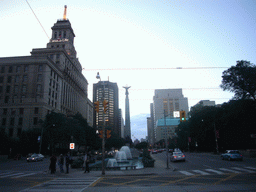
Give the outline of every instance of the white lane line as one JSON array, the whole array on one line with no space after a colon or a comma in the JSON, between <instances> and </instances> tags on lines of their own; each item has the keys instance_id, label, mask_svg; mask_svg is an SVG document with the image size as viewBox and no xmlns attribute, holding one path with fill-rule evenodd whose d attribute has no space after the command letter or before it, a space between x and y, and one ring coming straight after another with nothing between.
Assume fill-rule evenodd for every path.
<instances>
[{"instance_id":1,"label":"white lane line","mask_svg":"<svg viewBox=\"0 0 256 192\"><path fill-rule=\"evenodd\" d=\"M202 175L211 175L209 173L199 170L191 170L194 172L198 173Z\"/></svg>"},{"instance_id":2,"label":"white lane line","mask_svg":"<svg viewBox=\"0 0 256 192\"><path fill-rule=\"evenodd\" d=\"M179 172L188 176L190 176L195 175L191 173L186 171L179 171Z\"/></svg>"},{"instance_id":3,"label":"white lane line","mask_svg":"<svg viewBox=\"0 0 256 192\"><path fill-rule=\"evenodd\" d=\"M29 173L27 174L26 174L18 176L12 177L13 178L18 178L27 176L32 175L38 174L36 173Z\"/></svg>"},{"instance_id":4,"label":"white lane line","mask_svg":"<svg viewBox=\"0 0 256 192\"><path fill-rule=\"evenodd\" d=\"M223 168L219 168L220 170L225 171L231 172L234 173L241 173L241 172L229 169Z\"/></svg>"},{"instance_id":5,"label":"white lane line","mask_svg":"<svg viewBox=\"0 0 256 192\"><path fill-rule=\"evenodd\" d=\"M0 177L2 175L11 174L9 173L14 173L14 171L8 171L0 173Z\"/></svg>"},{"instance_id":6,"label":"white lane line","mask_svg":"<svg viewBox=\"0 0 256 192\"><path fill-rule=\"evenodd\" d=\"M251 173L255 173L255 171L252 171L250 170L237 167L232 167L232 169L237 169L235 170L243 171Z\"/></svg>"},{"instance_id":7,"label":"white lane line","mask_svg":"<svg viewBox=\"0 0 256 192\"><path fill-rule=\"evenodd\" d=\"M16 173L14 174L10 174L2 176L0 178L4 178L13 176L18 175L24 174L22 173Z\"/></svg>"},{"instance_id":8,"label":"white lane line","mask_svg":"<svg viewBox=\"0 0 256 192\"><path fill-rule=\"evenodd\" d=\"M213 172L219 174L225 174L223 172L212 169L205 169L206 171Z\"/></svg>"}]
</instances>

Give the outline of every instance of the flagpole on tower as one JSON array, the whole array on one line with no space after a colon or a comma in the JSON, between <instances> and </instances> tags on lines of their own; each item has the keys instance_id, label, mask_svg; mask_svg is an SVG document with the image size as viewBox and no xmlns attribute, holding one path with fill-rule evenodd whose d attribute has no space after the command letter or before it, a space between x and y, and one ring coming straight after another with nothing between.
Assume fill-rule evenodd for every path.
<instances>
[{"instance_id":1,"label":"flagpole on tower","mask_svg":"<svg viewBox=\"0 0 256 192\"><path fill-rule=\"evenodd\" d=\"M64 6L64 11L63 20L67 20L66 15L67 9L67 5Z\"/></svg>"}]
</instances>

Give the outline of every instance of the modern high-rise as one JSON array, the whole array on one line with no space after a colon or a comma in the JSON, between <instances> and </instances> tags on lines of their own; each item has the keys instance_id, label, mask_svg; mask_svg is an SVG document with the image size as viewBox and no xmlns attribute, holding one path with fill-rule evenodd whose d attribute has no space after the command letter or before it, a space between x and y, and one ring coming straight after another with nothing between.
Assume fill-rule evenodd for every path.
<instances>
[{"instance_id":1,"label":"modern high-rise","mask_svg":"<svg viewBox=\"0 0 256 192\"><path fill-rule=\"evenodd\" d=\"M165 118L164 117L164 113L167 118L174 118L174 112L177 111L185 111L187 115L189 109L188 108L188 99L182 95L182 89L156 89L155 92L155 94L153 98L153 103L154 123L154 131L156 135L156 125L157 120Z\"/></svg>"},{"instance_id":2,"label":"modern high-rise","mask_svg":"<svg viewBox=\"0 0 256 192\"><path fill-rule=\"evenodd\" d=\"M79 113L87 120L88 124L92 126L93 120L93 107L92 103L87 97L87 91L88 83L82 72L82 67L76 55L76 51L74 45L74 40L75 34L68 19L64 18L57 21L52 28L52 36L46 48L33 49L30 56L6 57L0 59L0 126L12 137L16 137L20 135L22 131L35 128L41 128L39 121L40 119L44 120L45 116L52 111L65 114L69 116Z\"/></svg>"},{"instance_id":3,"label":"modern high-rise","mask_svg":"<svg viewBox=\"0 0 256 192\"><path fill-rule=\"evenodd\" d=\"M103 125L103 112L104 114L103 105L103 100L106 100L108 103L108 109L104 115L105 119L105 129L108 129L112 131L110 135L115 135L119 137L121 137L121 128L119 114L120 114L119 109L119 90L117 84L112 82L106 81L99 81L98 83L94 84L93 85L93 102L99 101L99 110L98 114L94 109L94 122L93 124L95 129L100 130L102 129Z\"/></svg>"}]
</instances>

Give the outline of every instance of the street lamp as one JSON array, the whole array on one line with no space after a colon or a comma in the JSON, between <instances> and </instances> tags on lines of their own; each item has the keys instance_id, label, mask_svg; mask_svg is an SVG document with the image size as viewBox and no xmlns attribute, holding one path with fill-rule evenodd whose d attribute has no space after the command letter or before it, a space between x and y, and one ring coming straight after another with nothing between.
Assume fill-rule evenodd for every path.
<instances>
[{"instance_id":1,"label":"street lamp","mask_svg":"<svg viewBox=\"0 0 256 192\"><path fill-rule=\"evenodd\" d=\"M102 138L102 175L105 175L105 114L103 111L103 120L102 135L103 133ZM105 85L103 81L103 96L102 101L104 101L105 97ZM96 78L100 80L101 82L101 78L98 71L97 74Z\"/></svg>"}]
</instances>

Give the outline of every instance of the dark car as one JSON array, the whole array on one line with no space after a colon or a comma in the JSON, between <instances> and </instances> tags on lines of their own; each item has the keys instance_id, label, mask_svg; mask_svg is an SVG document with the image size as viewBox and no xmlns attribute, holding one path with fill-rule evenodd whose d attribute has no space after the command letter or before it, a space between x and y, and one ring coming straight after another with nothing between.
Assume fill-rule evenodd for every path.
<instances>
[{"instance_id":1,"label":"dark car","mask_svg":"<svg viewBox=\"0 0 256 192\"><path fill-rule=\"evenodd\" d=\"M34 154L28 157L27 158L27 162L33 162L42 161L43 159L43 157L38 154Z\"/></svg>"},{"instance_id":2,"label":"dark car","mask_svg":"<svg viewBox=\"0 0 256 192\"><path fill-rule=\"evenodd\" d=\"M243 159L243 155L237 150L226 150L224 154L221 154L221 159L224 160L226 159L230 161L233 160L238 160L242 161Z\"/></svg>"}]
</instances>

